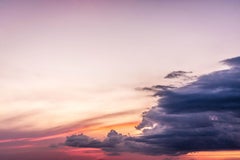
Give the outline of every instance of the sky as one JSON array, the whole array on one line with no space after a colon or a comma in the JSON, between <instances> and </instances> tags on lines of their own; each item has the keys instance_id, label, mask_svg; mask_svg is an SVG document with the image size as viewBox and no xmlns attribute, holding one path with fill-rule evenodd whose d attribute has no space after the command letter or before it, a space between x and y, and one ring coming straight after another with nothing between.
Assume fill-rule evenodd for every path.
<instances>
[{"instance_id":1,"label":"sky","mask_svg":"<svg viewBox=\"0 0 240 160\"><path fill-rule=\"evenodd\" d=\"M240 159L240 140L240 88L239 84L240 70L240 0L204 0L200 1L186 0L123 0L119 1L101 0L0 0L0 155L0 159L17 160L17 159L34 160L50 159L64 160L68 159L97 160L136 158L144 160L235 160Z\"/></svg>"}]
</instances>

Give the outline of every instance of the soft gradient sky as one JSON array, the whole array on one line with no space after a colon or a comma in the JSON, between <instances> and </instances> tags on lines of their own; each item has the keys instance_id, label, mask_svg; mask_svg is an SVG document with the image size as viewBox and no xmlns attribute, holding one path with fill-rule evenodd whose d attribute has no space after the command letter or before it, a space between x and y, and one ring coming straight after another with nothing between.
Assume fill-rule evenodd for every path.
<instances>
[{"instance_id":1,"label":"soft gradient sky","mask_svg":"<svg viewBox=\"0 0 240 160\"><path fill-rule=\"evenodd\" d=\"M147 93L139 91L135 88L158 84L179 83L175 81L167 81L163 79L166 74L175 70L193 71L194 75L205 74L222 67L217 63L221 60L240 55L240 0L209 0L197 1L185 0L177 1L131 0L111 1L51 0L25 0L21 1L15 0L0 0L0 7L0 141L0 158L14 160L19 158L28 159L29 152L34 156L49 153L44 159L58 159L83 157L111 159L100 151L90 149L86 151L67 147L57 148L48 146L52 144L64 142L65 136L81 132L101 138L112 128L126 134L136 135L140 132L134 128L141 120L141 113L156 103L156 98L152 97ZM204 159L213 159L212 155L217 153L195 153L187 158ZM225 158L236 158L236 152L225 153L219 155ZM122 160L125 156L140 157L136 154L113 157ZM152 159L160 159L153 156Z\"/></svg>"}]
</instances>

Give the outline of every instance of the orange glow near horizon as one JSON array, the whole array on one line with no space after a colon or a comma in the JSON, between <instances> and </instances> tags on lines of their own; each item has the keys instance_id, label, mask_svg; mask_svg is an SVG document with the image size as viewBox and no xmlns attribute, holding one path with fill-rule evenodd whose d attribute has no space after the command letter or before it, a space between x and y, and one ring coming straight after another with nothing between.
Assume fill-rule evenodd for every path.
<instances>
[{"instance_id":1,"label":"orange glow near horizon","mask_svg":"<svg viewBox=\"0 0 240 160\"><path fill-rule=\"evenodd\" d=\"M222 160L231 159L231 158L235 160L240 159L240 151L203 151L201 152L190 153L185 156L195 158L201 160Z\"/></svg>"},{"instance_id":2,"label":"orange glow near horizon","mask_svg":"<svg viewBox=\"0 0 240 160\"><path fill-rule=\"evenodd\" d=\"M70 131L65 132L63 133L46 136L39 137L33 138L20 138L8 139L0 140L0 143L6 143L20 141L33 141L31 142L37 141L41 141L58 138L65 137L74 134L84 133L92 135L94 135L97 137L103 137L104 136L112 129L119 131L124 134L132 133L133 130L135 130L135 133L138 133L136 129L133 128L140 122L138 121L134 121L132 122L121 123L117 124L107 125L106 126L102 125L91 126L83 128L77 129ZM104 133L104 135L100 134L98 133Z\"/></svg>"}]
</instances>

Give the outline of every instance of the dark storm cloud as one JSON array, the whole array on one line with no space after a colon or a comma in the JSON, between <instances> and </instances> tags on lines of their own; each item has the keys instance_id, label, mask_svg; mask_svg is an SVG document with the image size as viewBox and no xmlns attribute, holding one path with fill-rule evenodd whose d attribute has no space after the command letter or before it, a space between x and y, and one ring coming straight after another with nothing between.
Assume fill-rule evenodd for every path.
<instances>
[{"instance_id":1,"label":"dark storm cloud","mask_svg":"<svg viewBox=\"0 0 240 160\"><path fill-rule=\"evenodd\" d=\"M215 72L208 75L201 76L198 80L186 86L178 88L174 90L163 92L165 91L158 92L155 94L160 96L161 98L159 102L159 107L163 108L167 113L177 113L181 112L186 113L196 112L213 111L240 111L239 103L240 105L240 71L238 67L234 67L228 70L224 70Z\"/></svg>"},{"instance_id":2,"label":"dark storm cloud","mask_svg":"<svg viewBox=\"0 0 240 160\"><path fill-rule=\"evenodd\" d=\"M224 63L231 66L238 67L239 69L240 65L240 57L237 57L228 59L222 61L222 63Z\"/></svg>"},{"instance_id":3,"label":"dark storm cloud","mask_svg":"<svg viewBox=\"0 0 240 160\"><path fill-rule=\"evenodd\" d=\"M229 69L218 71L199 77L196 81L182 87L174 88L168 88L156 90L156 94L159 98L158 104L150 109L149 111L144 112L142 121L136 128L142 131L142 135L138 137L131 137L122 135L112 130L105 140L101 141L94 141L89 137L81 141L82 135L78 135L79 139L71 136L67 138L66 145L77 147L89 147L100 148L109 153L132 152L139 152L144 154L157 155L167 154L170 155L176 155L185 154L190 152L201 151L230 150L235 150L240 149L240 66L240 56L222 61L224 63L232 67ZM86 146L86 140L88 142Z\"/></svg>"}]
</instances>

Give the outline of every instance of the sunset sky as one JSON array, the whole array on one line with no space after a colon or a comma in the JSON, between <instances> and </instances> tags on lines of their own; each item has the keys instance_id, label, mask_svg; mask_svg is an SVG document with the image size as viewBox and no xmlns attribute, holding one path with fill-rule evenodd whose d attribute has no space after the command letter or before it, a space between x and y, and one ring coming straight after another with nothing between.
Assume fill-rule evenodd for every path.
<instances>
[{"instance_id":1,"label":"sunset sky","mask_svg":"<svg viewBox=\"0 0 240 160\"><path fill-rule=\"evenodd\" d=\"M118 0L0 0L0 160L7 160L108 160L123 160L128 159L151 160L240 160L240 32L240 0L234 0Z\"/></svg>"}]
</instances>

